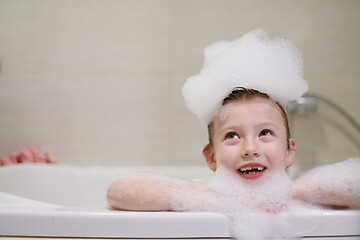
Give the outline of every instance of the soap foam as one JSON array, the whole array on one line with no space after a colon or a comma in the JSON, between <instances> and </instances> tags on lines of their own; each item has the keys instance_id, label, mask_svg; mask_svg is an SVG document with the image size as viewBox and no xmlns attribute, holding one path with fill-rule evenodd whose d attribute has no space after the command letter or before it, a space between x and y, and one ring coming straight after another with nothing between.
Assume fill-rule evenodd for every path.
<instances>
[{"instance_id":1,"label":"soap foam","mask_svg":"<svg viewBox=\"0 0 360 240\"><path fill-rule=\"evenodd\" d=\"M219 108L221 107L223 99L229 95L234 88L239 87L251 88L268 94L270 97L284 106L289 101L295 100L303 95L308 89L307 83L303 78L303 64L301 56L299 52L290 42L283 39L277 39L271 40L263 30L258 29L250 32L242 37L231 42L219 42L206 47L204 51L205 57L204 65L199 75L193 76L188 79L184 85L183 90L183 94L187 107L198 116L199 120L205 125L209 124Z\"/></svg>"},{"instance_id":2,"label":"soap foam","mask_svg":"<svg viewBox=\"0 0 360 240\"><path fill-rule=\"evenodd\" d=\"M286 208L286 203L288 202L289 190L291 183L291 181L285 171L279 171L275 173L265 175L258 179L248 180L241 178L238 174L228 170L225 167L219 166L213 178L208 183L209 188L216 192L221 193L222 197L226 198L226 202L230 203L229 207L237 206L239 204L232 204L231 200L237 203L242 202L243 206L238 206L242 209L243 208L262 209L263 211L274 212L279 212Z\"/></svg>"},{"instance_id":3,"label":"soap foam","mask_svg":"<svg viewBox=\"0 0 360 240\"><path fill-rule=\"evenodd\" d=\"M208 187L214 193L193 194L178 196L173 208L178 211L206 211L222 213L229 217L230 225L230 229L232 236L238 239L297 239L301 234L294 231L290 221L294 213L292 210L298 203L290 198L289 190L292 181L284 171L270 174L259 179L253 180L247 180L240 177L236 174L220 166L216 171L212 179L207 183Z\"/></svg>"},{"instance_id":4,"label":"soap foam","mask_svg":"<svg viewBox=\"0 0 360 240\"><path fill-rule=\"evenodd\" d=\"M291 181L284 171L265 176L259 179L253 180L245 180L235 173L230 171L225 168L220 166L217 170L214 177L208 182L208 187L214 191L220 194L215 205L219 205L217 211L225 214L231 219L231 234L238 239L262 239L269 238L280 239L292 235L291 227L288 222L287 216L282 213L287 212L289 200L289 189Z\"/></svg>"},{"instance_id":5,"label":"soap foam","mask_svg":"<svg viewBox=\"0 0 360 240\"><path fill-rule=\"evenodd\" d=\"M219 165L214 175L206 185L211 191L196 194L192 191L182 192L181 196L177 195L172 207L175 211L205 211L216 212L224 214L229 217L231 235L238 239L300 239L309 229L297 229L293 220L296 216L309 209L324 209L324 206L308 203L292 198L292 187L294 182L289 178L285 171L272 172L257 179L249 180L241 178L237 173L230 171ZM328 191L332 189L336 195L348 196L347 202L356 201L353 208L360 208L360 188L359 184L360 180L360 158L350 158L350 159L333 164L321 166L310 170L295 180L309 186L322 188Z\"/></svg>"}]
</instances>

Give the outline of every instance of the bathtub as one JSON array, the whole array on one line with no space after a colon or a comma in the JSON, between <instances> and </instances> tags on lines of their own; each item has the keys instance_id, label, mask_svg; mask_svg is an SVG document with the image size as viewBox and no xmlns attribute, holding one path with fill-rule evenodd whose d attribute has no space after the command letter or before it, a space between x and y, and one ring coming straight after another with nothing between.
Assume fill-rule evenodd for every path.
<instances>
[{"instance_id":1,"label":"bathtub","mask_svg":"<svg viewBox=\"0 0 360 240\"><path fill-rule=\"evenodd\" d=\"M204 167L159 167L155 168L145 167L80 167L56 165L29 164L0 167L0 239L34 239L38 238L61 239L75 238L82 239L225 239L231 238L229 220L226 216L218 213L204 212L145 212L113 211L108 208L106 201L106 190L110 183L120 174L136 171L154 172L187 179L192 179L196 178L206 180L211 177L211 172ZM302 236L307 239L360 239L360 210L309 210L300 213L292 218L291 222Z\"/></svg>"}]
</instances>

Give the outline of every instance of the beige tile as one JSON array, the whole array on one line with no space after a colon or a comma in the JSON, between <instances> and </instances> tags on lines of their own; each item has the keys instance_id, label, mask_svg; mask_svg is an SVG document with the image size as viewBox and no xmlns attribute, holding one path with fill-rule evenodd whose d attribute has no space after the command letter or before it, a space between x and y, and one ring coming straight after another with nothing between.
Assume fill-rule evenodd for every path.
<instances>
[{"instance_id":1,"label":"beige tile","mask_svg":"<svg viewBox=\"0 0 360 240\"><path fill-rule=\"evenodd\" d=\"M72 164L139 165L204 164L200 151L207 140L206 128L186 108L181 95L181 87L187 78L199 72L203 63L203 48L214 41L234 39L254 28L263 27L271 36L289 38L303 52L305 72L312 91L330 98L347 110L359 123L360 119L359 96L360 92L360 52L358 47L360 32L354 23L360 22L359 1L317 0L294 1L280 0L273 1L259 0L195 0L170 1L166 0L106 0L52 1L40 0L28 1L26 0L0 1L0 55L2 59L0 77L0 156L6 155L22 147L38 145L45 147L59 162ZM359 135L340 115L323 104L318 113L309 119L296 118L294 135L298 141L298 162L303 165L294 168L302 169L319 164L337 161L353 155L359 155Z\"/></svg>"},{"instance_id":2,"label":"beige tile","mask_svg":"<svg viewBox=\"0 0 360 240\"><path fill-rule=\"evenodd\" d=\"M127 78L132 80L123 85L114 78L112 84L104 85L100 83L84 84L58 84L55 88L53 83L34 84L33 83L3 86L0 91L1 102L0 107L8 113L1 120L2 125L7 127L2 129L8 138L1 138L2 146L10 139L17 138L11 142L16 142L15 148L33 145L41 145L51 150L60 162L72 162L68 159L86 158L88 163L99 164L111 162L121 164L145 162L150 158L152 163L167 161L167 148L168 122L168 112L167 91L158 91L168 85L163 76L156 77L138 77ZM137 151L136 146L142 149Z\"/></svg>"}]
</instances>

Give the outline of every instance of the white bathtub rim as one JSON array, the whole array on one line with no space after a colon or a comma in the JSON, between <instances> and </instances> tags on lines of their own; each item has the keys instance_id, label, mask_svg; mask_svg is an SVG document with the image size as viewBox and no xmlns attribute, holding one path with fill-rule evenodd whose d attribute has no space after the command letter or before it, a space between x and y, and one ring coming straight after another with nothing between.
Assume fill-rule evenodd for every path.
<instances>
[{"instance_id":1,"label":"white bathtub rim","mask_svg":"<svg viewBox=\"0 0 360 240\"><path fill-rule=\"evenodd\" d=\"M227 217L221 214L213 213L136 212L112 211L106 208L70 207L38 201L6 193L0 194L0 236L36 236L49 237L53 236L60 237L110 237L146 238L209 237L229 237L229 225ZM304 210L295 216L291 221L300 221L298 232L305 232L306 236L360 236L360 210ZM90 176L97 176L106 177L106 181L118 175L136 169L119 167L121 172L114 168L104 167L79 167L59 165L25 164L21 166L11 166L0 168L0 173L9 173L20 170L31 170L35 169L53 171L63 171L77 177ZM139 230L136 226L126 225L134 219L148 228ZM168 169L164 168L160 170L155 167L151 171L162 173ZM172 227L170 221L178 221L178 228ZM138 167L139 171L146 171L146 167ZM201 227L193 227L201 223ZM76 221L72 225L70 221ZM106 226L103 230L100 226Z\"/></svg>"},{"instance_id":2,"label":"white bathtub rim","mask_svg":"<svg viewBox=\"0 0 360 240\"><path fill-rule=\"evenodd\" d=\"M86 210L66 209L51 211L22 211L13 212L9 211L0 213L0 223L5 229L0 230L0 236L22 236L45 237L85 237L114 238L118 237L125 238L200 238L206 237L215 238L230 237L229 233L227 217L223 215L214 213L185 213L163 212L130 212L90 209ZM210 228L207 226L216 226L216 228ZM2 220L6 218L6 223Z\"/></svg>"},{"instance_id":3,"label":"white bathtub rim","mask_svg":"<svg viewBox=\"0 0 360 240\"><path fill-rule=\"evenodd\" d=\"M146 212L114 211L109 209L81 208L65 207L30 200L27 204L12 205L0 204L0 236L22 236L45 237L92 237L110 238L114 237L129 238L197 238L201 237L218 238L225 238L230 237L230 226L228 218L224 214L205 212ZM294 215L290 215L289 219L296 228L293 230L300 236L360 236L360 210L338 210L306 209ZM26 201L26 199L20 198L20 200Z\"/></svg>"}]
</instances>

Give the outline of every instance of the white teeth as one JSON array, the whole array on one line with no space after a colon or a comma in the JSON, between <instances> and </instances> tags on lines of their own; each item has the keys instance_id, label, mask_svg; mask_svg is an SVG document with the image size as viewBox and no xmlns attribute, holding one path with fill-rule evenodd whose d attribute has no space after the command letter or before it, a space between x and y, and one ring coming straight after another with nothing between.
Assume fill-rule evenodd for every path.
<instances>
[{"instance_id":1,"label":"white teeth","mask_svg":"<svg viewBox=\"0 0 360 240\"><path fill-rule=\"evenodd\" d=\"M243 167L245 168L240 168L240 171L250 171L254 169L255 169L259 171L265 170L264 169L264 167L253 167L255 168L251 167Z\"/></svg>"},{"instance_id":2,"label":"white teeth","mask_svg":"<svg viewBox=\"0 0 360 240\"><path fill-rule=\"evenodd\" d=\"M253 169L250 167L244 167L246 168L242 168L239 170L244 171L248 171Z\"/></svg>"}]
</instances>

